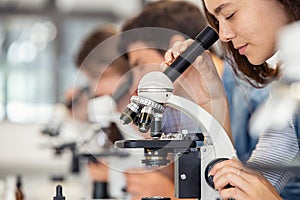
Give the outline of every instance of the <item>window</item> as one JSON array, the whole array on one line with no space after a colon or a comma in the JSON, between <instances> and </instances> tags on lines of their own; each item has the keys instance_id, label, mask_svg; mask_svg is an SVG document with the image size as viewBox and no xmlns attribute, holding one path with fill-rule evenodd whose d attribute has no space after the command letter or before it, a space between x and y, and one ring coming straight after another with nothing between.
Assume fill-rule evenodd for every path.
<instances>
[{"instance_id":1,"label":"window","mask_svg":"<svg viewBox=\"0 0 300 200\"><path fill-rule=\"evenodd\" d=\"M74 4L70 1L63 5L61 1L47 1L41 0L36 7L34 1L26 1L17 5L11 4L1 4L0 19L0 121L7 120L20 123L48 123L53 117L55 104L63 101L65 91L73 86L86 84L86 79L81 75L78 76L77 70L74 64L74 59L83 38L97 26L101 26L102 24L113 23L117 25L123 20L139 11L142 1L138 0L124 3L124 0L119 0L118 4L109 0L105 1L93 1L89 3L83 0ZM17 6L12 11L9 6Z\"/></svg>"},{"instance_id":2,"label":"window","mask_svg":"<svg viewBox=\"0 0 300 200\"><path fill-rule=\"evenodd\" d=\"M78 76L74 63L74 58L76 54L83 37L96 26L101 25L101 20L97 19L81 19L73 18L65 20L60 24L61 28L58 33L57 27L50 19L37 16L18 16L6 18L1 23L5 38L2 44L2 50L0 70L0 120L8 119L10 121L24 123L47 123L52 117L55 104L63 101L64 91L76 84L80 85L84 85L86 80L80 75L75 84L74 79Z\"/></svg>"}]
</instances>

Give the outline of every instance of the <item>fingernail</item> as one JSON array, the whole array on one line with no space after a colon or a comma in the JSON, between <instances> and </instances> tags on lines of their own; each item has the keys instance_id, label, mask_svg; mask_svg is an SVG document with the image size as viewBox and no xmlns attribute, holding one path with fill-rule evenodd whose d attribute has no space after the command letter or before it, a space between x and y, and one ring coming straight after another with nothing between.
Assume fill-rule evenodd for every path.
<instances>
[{"instance_id":1,"label":"fingernail","mask_svg":"<svg viewBox=\"0 0 300 200\"><path fill-rule=\"evenodd\" d=\"M181 51L179 52L184 52L186 49L186 45L181 45L183 46L180 46L179 50Z\"/></svg>"},{"instance_id":2,"label":"fingernail","mask_svg":"<svg viewBox=\"0 0 300 200\"><path fill-rule=\"evenodd\" d=\"M173 59L171 55L167 55L165 59L166 59L166 62L171 62L172 60Z\"/></svg>"},{"instance_id":3,"label":"fingernail","mask_svg":"<svg viewBox=\"0 0 300 200\"><path fill-rule=\"evenodd\" d=\"M168 67L167 63L163 62L160 64L161 68L166 69Z\"/></svg>"}]
</instances>

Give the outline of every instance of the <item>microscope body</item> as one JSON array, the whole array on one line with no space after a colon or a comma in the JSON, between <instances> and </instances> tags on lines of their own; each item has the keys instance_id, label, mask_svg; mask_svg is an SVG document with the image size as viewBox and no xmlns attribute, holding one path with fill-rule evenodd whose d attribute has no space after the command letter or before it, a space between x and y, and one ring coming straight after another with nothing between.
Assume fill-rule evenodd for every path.
<instances>
[{"instance_id":1,"label":"microscope body","mask_svg":"<svg viewBox=\"0 0 300 200\"><path fill-rule=\"evenodd\" d=\"M170 153L174 154L175 170L175 196L179 198L197 198L207 200L220 199L220 195L213 187L213 183L208 176L208 173L215 163L223 160L232 158L236 153L230 140L223 128L209 113L193 102L173 94L173 82L162 72L150 72L141 79L138 89L138 96L133 96L129 105L129 111L125 110L120 120L125 124L132 120L139 128L140 132L147 132L150 128L150 119L152 119L151 127L151 131L152 140L134 140L116 141L115 146L121 148L144 148L145 158L142 162L150 166L157 166L169 164L163 157ZM170 107L178 110L184 113L194 121L200 129L202 133L189 133L185 131L175 134L167 134L163 133L159 130L162 126L159 121L163 112L165 107Z\"/></svg>"}]
</instances>

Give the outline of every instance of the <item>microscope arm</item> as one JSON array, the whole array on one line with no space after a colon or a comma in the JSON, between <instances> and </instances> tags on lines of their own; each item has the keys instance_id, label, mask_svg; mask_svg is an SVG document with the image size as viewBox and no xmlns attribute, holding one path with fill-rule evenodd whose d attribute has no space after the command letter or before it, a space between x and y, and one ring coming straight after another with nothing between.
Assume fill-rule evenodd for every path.
<instances>
[{"instance_id":1,"label":"microscope arm","mask_svg":"<svg viewBox=\"0 0 300 200\"><path fill-rule=\"evenodd\" d=\"M166 106L174 108L183 112L193 120L196 121L195 122L201 130L205 138L205 142L204 145L214 145L215 157L225 157L230 158L236 155L234 148L227 134L223 128L217 120L210 114L202 108L193 102L179 96L171 95L165 104Z\"/></svg>"},{"instance_id":2,"label":"microscope arm","mask_svg":"<svg viewBox=\"0 0 300 200\"><path fill-rule=\"evenodd\" d=\"M200 166L199 171L200 178L198 183L201 191L199 197L203 200L221 199L220 198L219 192L213 189L213 180L208 177L208 173L213 166L218 162L231 158L236 155L233 145L224 129L216 119L210 114L198 105L191 101L173 94L173 83L166 75L160 72L150 72L142 78L139 84L138 96L141 98L139 102L147 102L146 98L152 101L152 103L147 103L152 106L155 101L165 107L169 106L183 112L193 120L194 120L204 135L204 145L199 147L198 146L199 156L199 162ZM184 186L187 181L191 181L191 178L195 175L189 174L189 170L186 164L175 164L175 197L181 197L180 192L182 192L182 185L185 191L189 191L190 185ZM194 161L187 161L192 166L198 165L195 157ZM174 156L176 161L184 155L180 153ZM159 82L155 81L159 78Z\"/></svg>"},{"instance_id":3,"label":"microscope arm","mask_svg":"<svg viewBox=\"0 0 300 200\"><path fill-rule=\"evenodd\" d=\"M161 118L166 106L171 107L183 112L193 120L197 124L204 136L203 145L196 146L196 148L190 148L189 151L175 151L175 196L181 198L200 198L204 200L220 199L219 193L214 189L214 185L212 177L208 175L211 168L218 162L231 158L236 155L232 144L228 136L223 128L215 118L195 103L173 94L174 88L173 82L191 65L197 57L207 49L218 39L218 35L209 27L196 36L195 40L182 55L181 55L163 72L151 72L145 75L140 81L138 87L138 96L133 96L130 103L119 118L124 125L133 122L138 126L140 132L146 133L151 129L151 136L156 139L152 141L157 143L157 140L162 134L161 128L162 122ZM187 191L191 191L191 183L195 192L191 195L178 195L177 190L183 185L188 187L184 187ZM158 151L148 151L148 148L146 152L147 157L153 157L156 162ZM117 147L125 148L127 141L116 142ZM154 117L154 131L152 130L151 123ZM188 169L187 164L193 167L193 169ZM185 169L181 170L182 166ZM191 173L192 170L195 174Z\"/></svg>"}]
</instances>

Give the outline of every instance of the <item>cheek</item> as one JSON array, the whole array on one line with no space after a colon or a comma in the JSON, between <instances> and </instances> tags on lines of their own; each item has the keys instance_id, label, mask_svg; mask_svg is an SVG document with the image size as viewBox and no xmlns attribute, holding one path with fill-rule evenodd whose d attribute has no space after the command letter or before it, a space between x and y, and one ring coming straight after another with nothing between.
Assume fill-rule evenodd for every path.
<instances>
[{"instance_id":1,"label":"cheek","mask_svg":"<svg viewBox=\"0 0 300 200\"><path fill-rule=\"evenodd\" d=\"M247 20L245 19L243 23L239 23L241 24L240 26L236 26L238 31L237 32L238 35L240 40L244 43L248 43L248 46L245 55L248 59L250 63L255 65L259 65L265 62L272 54L274 47L274 43L273 38L269 33L268 28L248 18Z\"/></svg>"},{"instance_id":2,"label":"cheek","mask_svg":"<svg viewBox=\"0 0 300 200\"><path fill-rule=\"evenodd\" d=\"M232 28L236 34L240 41L241 40L246 40L243 42L248 42L250 43L255 37L258 33L259 31L256 22L249 17L244 15L240 16L238 20L237 18L233 24L232 23Z\"/></svg>"},{"instance_id":3,"label":"cheek","mask_svg":"<svg viewBox=\"0 0 300 200\"><path fill-rule=\"evenodd\" d=\"M249 44L249 49L248 54L246 54L247 57L250 62L255 65L259 65L263 63L274 54L276 45L275 39L273 35L268 34L268 31L262 31L261 34L257 34L256 36L252 38L252 43Z\"/></svg>"},{"instance_id":4,"label":"cheek","mask_svg":"<svg viewBox=\"0 0 300 200\"><path fill-rule=\"evenodd\" d=\"M96 94L99 96L100 95L112 95L115 90L117 87L118 81L119 83L119 78L112 77L110 78L106 77L108 78L105 78L101 79L97 86L96 90Z\"/></svg>"},{"instance_id":5,"label":"cheek","mask_svg":"<svg viewBox=\"0 0 300 200\"><path fill-rule=\"evenodd\" d=\"M272 6L268 6L271 8L262 10L253 10L254 16L258 20L254 21L254 20L249 21L249 26L251 26L251 30L248 29L249 35L248 36L252 42L252 46L251 53L254 54L253 59L248 58L250 62L254 62L251 64L261 64L273 55L276 51L277 36L278 32L285 23L287 23L287 18L284 13L278 12L278 8L273 8ZM276 18L273 17L276 15Z\"/></svg>"},{"instance_id":6,"label":"cheek","mask_svg":"<svg viewBox=\"0 0 300 200\"><path fill-rule=\"evenodd\" d=\"M112 78L106 82L105 85L105 90L108 92L106 93L110 95L120 86L119 81L120 81L119 78Z\"/></svg>"}]
</instances>

